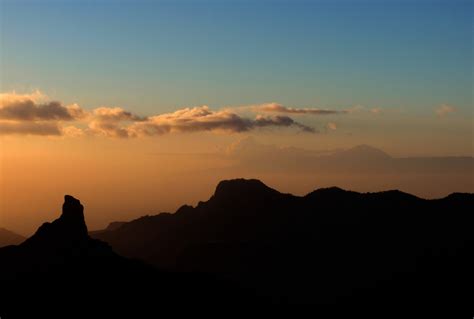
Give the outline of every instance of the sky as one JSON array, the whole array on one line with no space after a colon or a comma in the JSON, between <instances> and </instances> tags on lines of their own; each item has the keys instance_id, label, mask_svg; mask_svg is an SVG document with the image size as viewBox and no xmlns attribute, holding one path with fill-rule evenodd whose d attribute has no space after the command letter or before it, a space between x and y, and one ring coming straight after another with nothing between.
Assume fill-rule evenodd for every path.
<instances>
[{"instance_id":1,"label":"sky","mask_svg":"<svg viewBox=\"0 0 474 319\"><path fill-rule=\"evenodd\" d=\"M285 165L269 173L229 151L235 143L253 140L251 151L256 154L269 145L278 149L317 152L336 152L363 144L373 146L396 158L413 157L472 157L474 153L472 1L449 0L371 0L300 1L296 0L226 1L148 1L0 0L0 225L28 234L45 219L53 219L57 214L58 203L65 192L87 200L91 212L89 217L93 228L99 228L116 219L128 219L148 213L175 209L182 204L207 199L220 178L247 176L263 178L268 183L285 191L303 194L316 188L340 184L359 191L374 191L394 187L406 189L425 197L443 196L453 191L473 191L471 163L462 175L451 166L441 178L435 170L425 182L444 185L441 189L412 185L420 177L397 169L394 175L368 179L346 172L344 176L314 174L315 167L304 166L310 174L301 175Z\"/></svg>"}]
</instances>

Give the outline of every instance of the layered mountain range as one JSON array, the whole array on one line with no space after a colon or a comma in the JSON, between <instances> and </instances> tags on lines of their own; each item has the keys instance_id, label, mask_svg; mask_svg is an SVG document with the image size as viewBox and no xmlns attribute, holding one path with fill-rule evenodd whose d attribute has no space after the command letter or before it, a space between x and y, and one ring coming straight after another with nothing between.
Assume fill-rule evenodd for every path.
<instances>
[{"instance_id":1,"label":"layered mountain range","mask_svg":"<svg viewBox=\"0 0 474 319\"><path fill-rule=\"evenodd\" d=\"M16 245L22 243L26 238L22 236L4 228L0 228L0 247L2 247L10 245Z\"/></svg>"},{"instance_id":2,"label":"layered mountain range","mask_svg":"<svg viewBox=\"0 0 474 319\"><path fill-rule=\"evenodd\" d=\"M121 225L115 229L97 233L95 237L107 242L121 255L143 260L151 264L175 271L212 273L224 278L230 278L256 291L258 295L272 298L273 302L332 304L342 303L363 304L370 300L379 304L426 305L437 300L445 304L458 303L461 307L467 284L473 279L468 267L473 265L474 247L474 234L471 228L473 221L474 195L457 193L442 199L426 200L396 190L377 193L361 193L346 191L336 187L317 190L301 197L281 193L256 180L236 179L219 183L212 198L193 207L184 205L173 214L166 213L143 217Z\"/></svg>"},{"instance_id":3,"label":"layered mountain range","mask_svg":"<svg viewBox=\"0 0 474 319\"><path fill-rule=\"evenodd\" d=\"M115 253L107 243L90 237L84 219L83 207L80 201L66 194L61 216L52 222L45 223L29 238L19 245L12 245L0 248L0 317L5 318L25 318L33 315L43 318L55 316L68 317L72 313L87 317L121 315L128 313L143 315L154 312L158 303L162 310L169 310L181 303L203 307L216 308L215 303L220 307L235 303L235 300L248 305L254 302L252 292L246 292L232 283L219 281L215 277L204 274L179 274L162 270L140 261L123 257Z\"/></svg>"},{"instance_id":4,"label":"layered mountain range","mask_svg":"<svg viewBox=\"0 0 474 319\"><path fill-rule=\"evenodd\" d=\"M436 313L471 313L473 296L474 242L473 222L474 194L455 193L443 199L426 200L398 191L363 193L347 191L336 187L316 190L303 197L280 193L257 180L235 179L220 182L211 198L194 207L185 205L172 214L166 213L143 217L129 222L117 222L102 231L89 232L84 221L84 208L75 197L66 195L61 216L53 222L43 224L34 235L19 245L0 248L0 315L4 318L14 317L29 309L18 304L43 305L55 301L80 310L100 308L114 313L122 309L150 311L173 305L198 305L212 310L224 305L228 309L245 309L249 306L261 305L310 303L324 306L331 305L343 309L378 311L379 315L417 311L424 315Z\"/></svg>"}]
</instances>

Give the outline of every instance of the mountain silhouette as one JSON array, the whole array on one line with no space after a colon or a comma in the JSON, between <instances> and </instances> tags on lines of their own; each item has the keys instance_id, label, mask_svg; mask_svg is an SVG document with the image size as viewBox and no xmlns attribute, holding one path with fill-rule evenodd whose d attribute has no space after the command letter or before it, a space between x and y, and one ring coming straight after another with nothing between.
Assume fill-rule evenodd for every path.
<instances>
[{"instance_id":1,"label":"mountain silhouette","mask_svg":"<svg viewBox=\"0 0 474 319\"><path fill-rule=\"evenodd\" d=\"M64 316L63 309L85 316L102 313L108 316L130 312L136 317L161 313L165 310L200 309L219 311L220 316L259 305L269 313L283 304L314 304L340 310L349 309L351 314L410 314L422 316L471 314L473 297L474 238L472 230L474 195L458 193L436 200L426 200L397 190L374 193L358 193L335 187L319 189L301 197L280 193L258 180L237 179L220 182L211 198L195 207L184 205L173 214L165 213L114 224L106 230L88 233L83 205L72 196L66 195L60 217L51 223L44 223L35 234L20 244L0 248L0 317L5 318L25 317L32 311L39 317ZM325 307L316 307L312 312L324 312Z\"/></svg>"},{"instance_id":2,"label":"mountain silhouette","mask_svg":"<svg viewBox=\"0 0 474 319\"><path fill-rule=\"evenodd\" d=\"M12 245L16 245L22 243L26 238L20 235L8 230L4 228L0 228L0 247L2 247Z\"/></svg>"},{"instance_id":3,"label":"mountain silhouette","mask_svg":"<svg viewBox=\"0 0 474 319\"><path fill-rule=\"evenodd\" d=\"M126 223L127 222L118 221L117 222L113 222L109 223L109 224L105 229L99 230L89 231L89 234L93 236L94 235L98 234L105 231L112 231L117 229Z\"/></svg>"},{"instance_id":4,"label":"mountain silhouette","mask_svg":"<svg viewBox=\"0 0 474 319\"><path fill-rule=\"evenodd\" d=\"M239 176L257 176L261 178L279 180L276 176L286 176L290 174L298 178L287 180L287 189L293 189L298 192L307 191L306 185L313 183L320 185L336 185L348 189L352 189L356 187L360 190L367 191L395 189L402 189L419 196L434 198L441 197L453 192L474 192L474 158L470 156L416 157L401 157L389 155L385 151L369 145L359 145L348 149L314 150L292 147L279 147L275 145L262 144L251 138L245 138L227 147L225 158L232 164L212 171L214 175L226 177Z\"/></svg>"},{"instance_id":5,"label":"mountain silhouette","mask_svg":"<svg viewBox=\"0 0 474 319\"><path fill-rule=\"evenodd\" d=\"M121 225L118 229L98 233L96 237L107 242L121 255L142 260L168 270L212 274L232 280L266 298L278 303L311 303L323 305L332 304L368 308L380 307L401 312L414 307L423 313L446 311L471 311L473 275L471 270L474 265L474 236L471 228L474 221L474 195L457 193L441 199L427 200L395 190L377 193L356 193L335 187L317 190L301 197L281 193L256 180L237 179L219 182L213 195L207 202L201 202L195 207L184 205L173 214L164 213L153 216L145 216Z\"/></svg>"},{"instance_id":6,"label":"mountain silhouette","mask_svg":"<svg viewBox=\"0 0 474 319\"><path fill-rule=\"evenodd\" d=\"M115 254L109 245L98 240L89 237L84 219L83 208L80 201L71 196L66 195L62 209L62 213L60 217L51 223L45 223L37 230L35 234L17 246L10 246L0 249L1 266L0 279L14 279L19 276L46 273L50 273L52 268L61 268L67 266L73 268L82 263L122 260L122 258Z\"/></svg>"},{"instance_id":7,"label":"mountain silhouette","mask_svg":"<svg viewBox=\"0 0 474 319\"><path fill-rule=\"evenodd\" d=\"M33 314L40 317L47 317L63 314L62 309L68 308L75 313L84 313L89 316L92 311L106 311L107 315L121 314L125 311L132 311L134 315L155 311L158 304L162 310L171 308L181 303L219 308L214 303L221 306L238 303L242 305L254 302L252 294L231 283L203 274L175 273L159 270L140 261L128 259L117 255L107 243L90 237L84 219L83 207L80 201L66 194L61 216L51 223L44 223L35 234L17 246L12 245L0 249L0 317L5 318L23 318L34 309Z\"/></svg>"},{"instance_id":8,"label":"mountain silhouette","mask_svg":"<svg viewBox=\"0 0 474 319\"><path fill-rule=\"evenodd\" d=\"M357 160L373 161L382 160L387 160L391 159L391 156L381 150L374 147L368 145L362 144L363 145L358 145L354 147L347 150L340 151L330 155L331 158L342 158L352 160L352 161Z\"/></svg>"}]
</instances>

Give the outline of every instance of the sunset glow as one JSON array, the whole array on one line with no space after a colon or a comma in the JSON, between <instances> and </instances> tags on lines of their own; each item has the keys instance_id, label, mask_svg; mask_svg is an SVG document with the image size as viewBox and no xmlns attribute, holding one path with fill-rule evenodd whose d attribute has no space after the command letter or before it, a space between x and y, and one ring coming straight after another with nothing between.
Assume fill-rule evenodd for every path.
<instances>
[{"instance_id":1,"label":"sunset glow","mask_svg":"<svg viewBox=\"0 0 474 319\"><path fill-rule=\"evenodd\" d=\"M45 220L52 220L57 214L57 203L65 193L74 194L87 204L89 229L101 229L114 220L129 220L143 215L175 210L184 203L194 204L213 193L218 180L236 177L257 178L282 191L302 195L321 187L337 186L362 192L398 189L426 198L442 197L454 192L474 192L472 68L472 1L267 1L167 1L20 1L0 0L0 226L29 235ZM326 156L332 156L330 165L322 164Z\"/></svg>"}]
</instances>

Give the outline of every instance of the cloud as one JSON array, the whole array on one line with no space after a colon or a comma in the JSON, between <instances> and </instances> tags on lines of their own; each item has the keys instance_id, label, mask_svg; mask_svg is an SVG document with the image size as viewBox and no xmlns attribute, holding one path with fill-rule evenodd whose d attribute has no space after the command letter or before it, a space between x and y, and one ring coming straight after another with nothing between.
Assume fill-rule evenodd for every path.
<instances>
[{"instance_id":1,"label":"cloud","mask_svg":"<svg viewBox=\"0 0 474 319\"><path fill-rule=\"evenodd\" d=\"M38 90L36 90L31 93L29 93L19 94L14 91L12 92L0 93L0 104L3 101L17 102L20 101L31 100L37 103L40 103L48 100L48 98L45 94Z\"/></svg>"},{"instance_id":2,"label":"cloud","mask_svg":"<svg viewBox=\"0 0 474 319\"><path fill-rule=\"evenodd\" d=\"M100 107L93 110L92 113L88 131L89 134L110 137L116 137L125 138L135 136L135 134L129 130L129 126L138 121L144 121L146 119L125 110L119 107Z\"/></svg>"},{"instance_id":3,"label":"cloud","mask_svg":"<svg viewBox=\"0 0 474 319\"><path fill-rule=\"evenodd\" d=\"M281 116L267 117L260 115L259 114L255 120L254 125L254 126L258 127L273 126L284 126L288 127L290 126L294 126L300 129L304 132L315 133L318 131L311 127L307 126L295 121L291 118L287 116Z\"/></svg>"},{"instance_id":4,"label":"cloud","mask_svg":"<svg viewBox=\"0 0 474 319\"><path fill-rule=\"evenodd\" d=\"M211 131L233 133L245 132L256 128L267 127L288 127L293 126L298 128L305 132L316 132L313 128L304 125L286 116L275 116L271 117L258 115L254 120L242 117L228 110L216 111L211 111L208 106L199 106L201 107L186 108L170 113L149 117L146 121L138 122L131 126L129 135L135 136L144 135L152 136L176 132L188 132Z\"/></svg>"},{"instance_id":5,"label":"cloud","mask_svg":"<svg viewBox=\"0 0 474 319\"><path fill-rule=\"evenodd\" d=\"M61 123L64 121L74 121L85 118L88 114L83 109L76 104L65 106L59 102L55 101L47 101L48 97L39 91L34 91L33 93L27 94L18 94L15 92L0 94L0 135L12 135L10 134L29 135L54 136L63 135Z\"/></svg>"},{"instance_id":6,"label":"cloud","mask_svg":"<svg viewBox=\"0 0 474 319\"><path fill-rule=\"evenodd\" d=\"M33 95L19 95L14 93L0 94L0 120L34 121L51 121L53 120L70 121L81 118L85 116L85 112L76 104L69 106L64 106L59 102L55 101L40 103L39 104Z\"/></svg>"},{"instance_id":7,"label":"cloud","mask_svg":"<svg viewBox=\"0 0 474 319\"><path fill-rule=\"evenodd\" d=\"M53 136L57 136L62 135L61 129L56 123L44 122L20 122L4 121L0 121L0 135L11 135L15 134L22 135L30 135Z\"/></svg>"},{"instance_id":8,"label":"cloud","mask_svg":"<svg viewBox=\"0 0 474 319\"><path fill-rule=\"evenodd\" d=\"M1 127L0 134L25 134L48 135L59 135L76 137L86 135L124 138L146 136L154 136L179 132L215 132L234 133L245 132L261 128L270 128L293 127L303 132L316 133L315 129L296 121L289 116L283 115L268 116L259 114L254 119L241 116L231 109L226 109L214 111L207 106L202 106L180 109L174 112L143 117L118 107L100 107L88 112L76 104L65 106L61 103L56 101L47 101L47 97L38 91L31 94L24 94L8 93L0 95L0 121ZM284 108L289 113L298 113L303 110L299 110ZM63 127L64 122L69 122L73 125ZM330 112L326 110L318 110L318 112ZM80 128L82 124L86 128ZM78 128L76 124L81 124Z\"/></svg>"},{"instance_id":9,"label":"cloud","mask_svg":"<svg viewBox=\"0 0 474 319\"><path fill-rule=\"evenodd\" d=\"M366 107L358 104L350 107L345 110L346 113L357 113L366 111Z\"/></svg>"},{"instance_id":10,"label":"cloud","mask_svg":"<svg viewBox=\"0 0 474 319\"><path fill-rule=\"evenodd\" d=\"M327 131L332 130L337 130L337 126L336 123L332 122L330 122L326 124L326 129Z\"/></svg>"},{"instance_id":11,"label":"cloud","mask_svg":"<svg viewBox=\"0 0 474 319\"><path fill-rule=\"evenodd\" d=\"M393 106L389 107L385 107L373 106L375 107L360 105L361 104L357 104L352 106L345 109L344 112L355 116L359 115L368 116L366 115L373 116L385 116L398 114L402 114L403 113L403 109L399 107L395 107Z\"/></svg>"},{"instance_id":12,"label":"cloud","mask_svg":"<svg viewBox=\"0 0 474 319\"><path fill-rule=\"evenodd\" d=\"M265 104L262 104L255 107L256 110L264 112L272 112L292 114L303 114L322 115L326 115L346 113L345 111L341 111L325 109L311 108L295 108L287 107L277 103L269 103Z\"/></svg>"},{"instance_id":13,"label":"cloud","mask_svg":"<svg viewBox=\"0 0 474 319\"><path fill-rule=\"evenodd\" d=\"M379 107L374 107L370 108L359 104L348 108L343 112L352 114L361 113L370 113L376 115L381 114L387 112L387 109L383 109ZM394 111L393 109L392 112Z\"/></svg>"},{"instance_id":14,"label":"cloud","mask_svg":"<svg viewBox=\"0 0 474 319\"><path fill-rule=\"evenodd\" d=\"M93 117L102 121L139 121L147 119L139 116L125 110L119 107L100 107L93 110Z\"/></svg>"},{"instance_id":15,"label":"cloud","mask_svg":"<svg viewBox=\"0 0 474 319\"><path fill-rule=\"evenodd\" d=\"M382 113L382 109L379 107L373 107L375 108L371 108L370 111L372 114L378 114Z\"/></svg>"},{"instance_id":16,"label":"cloud","mask_svg":"<svg viewBox=\"0 0 474 319\"><path fill-rule=\"evenodd\" d=\"M62 128L61 132L63 136L72 137L81 137L85 135L86 134L84 130L80 128L78 128L74 126L67 126Z\"/></svg>"},{"instance_id":17,"label":"cloud","mask_svg":"<svg viewBox=\"0 0 474 319\"><path fill-rule=\"evenodd\" d=\"M456 111L456 108L450 105L445 104L443 104L438 107L438 108L435 109L435 113L436 113L438 117L444 117Z\"/></svg>"},{"instance_id":18,"label":"cloud","mask_svg":"<svg viewBox=\"0 0 474 319\"><path fill-rule=\"evenodd\" d=\"M78 120L83 119L89 116L89 113L80 107L78 104L74 103L74 104L67 106L68 113L71 115L74 120Z\"/></svg>"}]
</instances>

